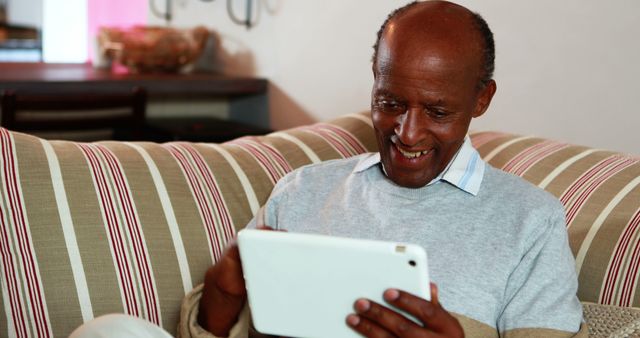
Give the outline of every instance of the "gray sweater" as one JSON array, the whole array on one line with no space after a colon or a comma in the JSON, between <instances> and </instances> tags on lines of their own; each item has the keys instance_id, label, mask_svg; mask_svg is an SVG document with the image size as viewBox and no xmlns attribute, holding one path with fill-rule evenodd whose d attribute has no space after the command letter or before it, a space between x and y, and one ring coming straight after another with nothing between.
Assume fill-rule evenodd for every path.
<instances>
[{"instance_id":1,"label":"gray sweater","mask_svg":"<svg viewBox=\"0 0 640 338\"><path fill-rule=\"evenodd\" d=\"M418 189L397 186L385 177L379 164L360 171L354 170L360 162L372 158L370 153L349 159L331 161L304 167L291 173L279 181L265 207L264 220L267 225L298 232L414 243L423 246L428 253L431 279L438 285L441 303L460 320L468 336L495 336L505 334L543 336L570 336L580 328L583 313L576 295L577 283L573 257L568 245L563 207L553 196L521 179L486 165L478 194L473 195L443 180Z\"/></svg>"}]
</instances>

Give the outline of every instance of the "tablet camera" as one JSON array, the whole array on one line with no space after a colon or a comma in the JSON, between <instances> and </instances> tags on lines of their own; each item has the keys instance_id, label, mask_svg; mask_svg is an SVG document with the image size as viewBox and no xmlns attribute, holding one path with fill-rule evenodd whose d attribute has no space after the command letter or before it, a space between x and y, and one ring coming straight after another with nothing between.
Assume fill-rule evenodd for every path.
<instances>
[{"instance_id":1,"label":"tablet camera","mask_svg":"<svg viewBox=\"0 0 640 338\"><path fill-rule=\"evenodd\" d=\"M413 267L417 266L416 265L416 262L413 260L409 260L409 265Z\"/></svg>"}]
</instances>

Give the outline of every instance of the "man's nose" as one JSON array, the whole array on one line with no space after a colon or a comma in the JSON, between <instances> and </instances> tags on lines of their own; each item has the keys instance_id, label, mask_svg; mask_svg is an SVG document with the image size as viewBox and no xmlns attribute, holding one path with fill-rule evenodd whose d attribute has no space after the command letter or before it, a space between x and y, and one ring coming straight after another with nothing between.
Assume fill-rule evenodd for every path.
<instances>
[{"instance_id":1,"label":"man's nose","mask_svg":"<svg viewBox=\"0 0 640 338\"><path fill-rule=\"evenodd\" d=\"M400 142L405 145L411 147L419 145L425 138L426 133L425 133L428 123L426 114L424 114L423 110L419 108L408 108L404 114L399 115L395 129L395 133Z\"/></svg>"}]
</instances>

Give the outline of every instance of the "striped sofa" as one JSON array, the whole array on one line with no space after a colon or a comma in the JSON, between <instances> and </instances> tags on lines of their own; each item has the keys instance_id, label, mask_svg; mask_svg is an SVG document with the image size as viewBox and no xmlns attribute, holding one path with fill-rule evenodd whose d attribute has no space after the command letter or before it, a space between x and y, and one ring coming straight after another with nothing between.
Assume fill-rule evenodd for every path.
<instances>
[{"instance_id":1,"label":"striped sofa","mask_svg":"<svg viewBox=\"0 0 640 338\"><path fill-rule=\"evenodd\" d=\"M246 224L267 198L276 181L294 168L328 159L346 157L376 149L369 116L365 113L346 116L330 122L301 127L260 137L246 137L222 144L101 142L84 144L62 141L46 141L32 136L0 129L0 185L1 189L0 206L0 337L33 337L66 336L78 325L99 315L116 312L143 317L175 333L182 297L202 280L205 270L219 258L226 242ZM640 158L531 137L481 131L472 135L473 143L485 159L494 166L523 177L559 197L566 207L571 246L576 257L580 281L579 295L585 306L593 335L605 336L617 330L633 330L640 316L634 308L640 305L640 293L636 294L640 261Z\"/></svg>"}]
</instances>

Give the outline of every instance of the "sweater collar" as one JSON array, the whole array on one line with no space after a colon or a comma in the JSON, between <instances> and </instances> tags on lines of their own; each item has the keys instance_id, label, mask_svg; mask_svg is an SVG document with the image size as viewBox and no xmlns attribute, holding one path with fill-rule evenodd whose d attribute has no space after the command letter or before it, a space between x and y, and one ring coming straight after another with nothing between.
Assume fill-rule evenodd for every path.
<instances>
[{"instance_id":1,"label":"sweater collar","mask_svg":"<svg viewBox=\"0 0 640 338\"><path fill-rule=\"evenodd\" d=\"M428 186L440 181L445 181L466 192L475 196L478 194L484 173L485 167L485 163L480 157L477 151L473 147L469 136L466 136L464 141L456 154L443 171L426 186ZM371 154L358 163L354 169L355 173L363 172L381 163L380 152Z\"/></svg>"}]
</instances>

